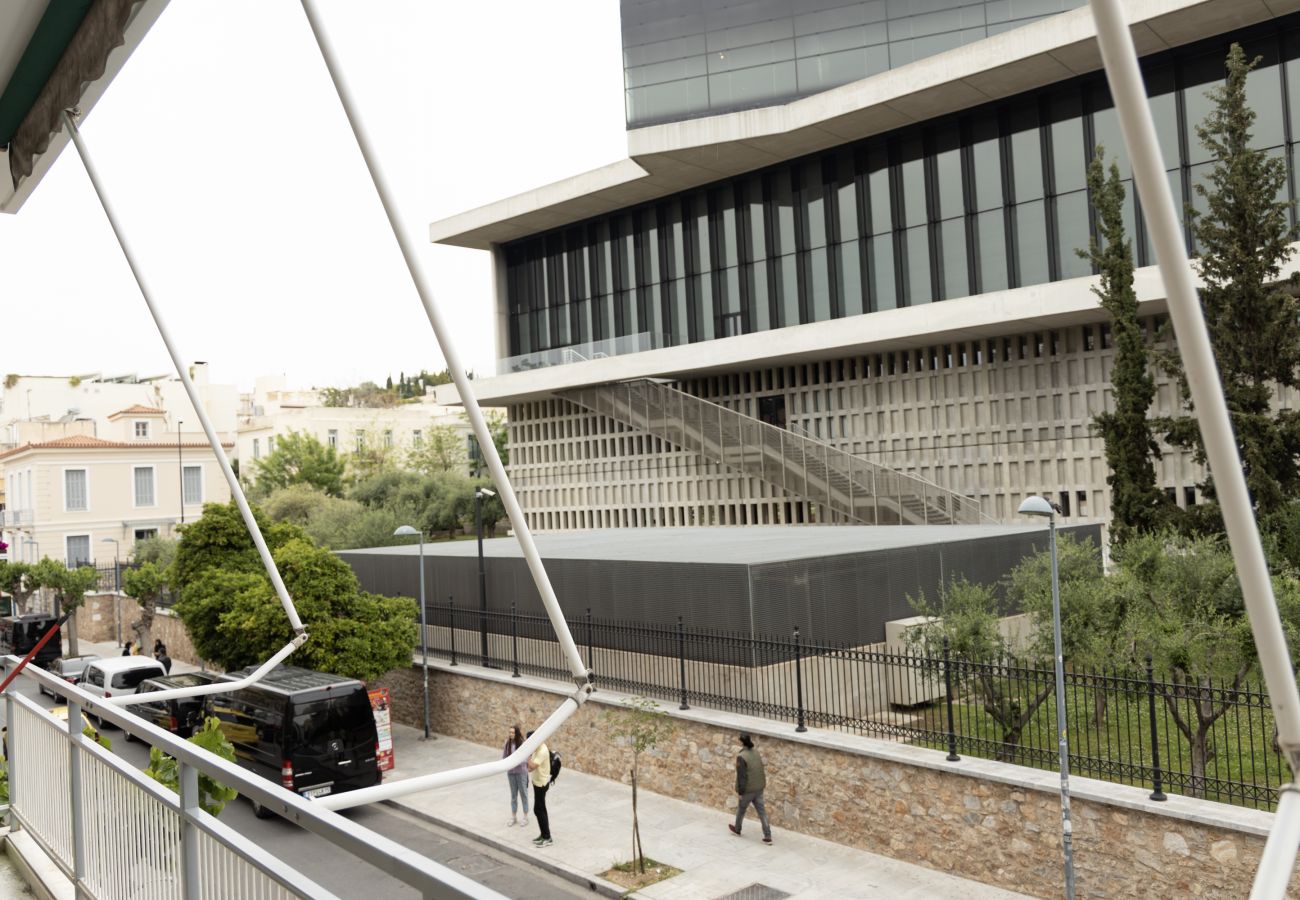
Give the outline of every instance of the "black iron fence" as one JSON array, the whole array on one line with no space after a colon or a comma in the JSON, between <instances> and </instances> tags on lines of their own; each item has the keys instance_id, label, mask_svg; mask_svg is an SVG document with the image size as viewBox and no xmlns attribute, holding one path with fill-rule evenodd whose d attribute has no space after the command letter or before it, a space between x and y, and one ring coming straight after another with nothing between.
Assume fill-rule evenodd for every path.
<instances>
[{"instance_id":1,"label":"black iron fence","mask_svg":"<svg viewBox=\"0 0 1300 900\"><path fill-rule=\"evenodd\" d=\"M808 643L796 628L789 637L761 637L688 627L682 622L660 626L596 619L589 614L568 622L580 652L602 687L669 701L684 709L694 705L792 722L797 732L813 726L944 750L952 762L966 754L1055 771L1058 751L1053 669L1009 660L986 662L955 658L942 645L927 652L890 652L879 648ZM1093 671L1071 669L1065 673L1066 714L1072 773L1151 789L1152 799L1163 799L1165 791L1261 809L1275 808L1279 786L1292 778L1276 743L1272 712L1263 686L1206 679L1156 679L1149 662L1144 666ZM490 666L521 674L569 680L570 675L549 620L543 616L493 611L450 601L428 605L428 653L453 662Z\"/></svg>"},{"instance_id":2,"label":"black iron fence","mask_svg":"<svg viewBox=\"0 0 1300 900\"><path fill-rule=\"evenodd\" d=\"M140 564L129 562L120 562L104 564L97 562L93 564L98 574L97 586L100 591L109 592L124 590L123 585L126 572L138 568ZM179 592L166 588L159 594L156 603L156 608L170 608L179 598Z\"/></svg>"}]
</instances>

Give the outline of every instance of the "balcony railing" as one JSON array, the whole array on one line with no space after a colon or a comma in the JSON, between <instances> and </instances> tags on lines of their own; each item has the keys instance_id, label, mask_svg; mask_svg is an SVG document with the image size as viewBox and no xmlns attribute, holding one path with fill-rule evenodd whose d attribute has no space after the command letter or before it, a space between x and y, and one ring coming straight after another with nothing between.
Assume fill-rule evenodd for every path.
<instances>
[{"instance_id":1,"label":"balcony railing","mask_svg":"<svg viewBox=\"0 0 1300 900\"><path fill-rule=\"evenodd\" d=\"M0 527L13 528L29 527L34 524L34 509L6 509L0 511Z\"/></svg>"},{"instance_id":2,"label":"balcony railing","mask_svg":"<svg viewBox=\"0 0 1300 900\"><path fill-rule=\"evenodd\" d=\"M76 896L112 900L119 898L334 898L313 880L201 809L198 777L201 773L246 795L335 845L338 854L372 865L413 888L422 898L476 898L504 900L501 895L399 844L189 743L32 665L5 693L11 824L21 825L73 884ZM82 734L83 709L178 760L180 793L176 795ZM13 688L29 678L68 705L66 724Z\"/></svg>"},{"instance_id":3,"label":"balcony railing","mask_svg":"<svg viewBox=\"0 0 1300 900\"><path fill-rule=\"evenodd\" d=\"M496 374L501 375L541 368L570 364L640 352L672 346L671 336L656 332L642 332L642 333L529 353L498 360Z\"/></svg>"}]
</instances>

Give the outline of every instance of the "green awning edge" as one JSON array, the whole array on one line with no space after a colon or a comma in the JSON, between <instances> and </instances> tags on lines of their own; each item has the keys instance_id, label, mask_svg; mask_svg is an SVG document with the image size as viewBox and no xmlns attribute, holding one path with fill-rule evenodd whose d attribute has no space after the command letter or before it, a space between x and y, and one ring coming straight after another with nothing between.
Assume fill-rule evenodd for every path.
<instances>
[{"instance_id":1,"label":"green awning edge","mask_svg":"<svg viewBox=\"0 0 1300 900\"><path fill-rule=\"evenodd\" d=\"M0 146L8 145L24 119L33 106L92 5L93 0L51 0L0 98Z\"/></svg>"}]
</instances>

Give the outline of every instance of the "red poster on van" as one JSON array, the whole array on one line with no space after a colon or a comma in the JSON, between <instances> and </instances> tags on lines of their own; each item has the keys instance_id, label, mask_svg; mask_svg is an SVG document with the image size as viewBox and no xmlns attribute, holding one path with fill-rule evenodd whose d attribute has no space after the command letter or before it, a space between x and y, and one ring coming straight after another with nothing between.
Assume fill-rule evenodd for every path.
<instances>
[{"instance_id":1,"label":"red poster on van","mask_svg":"<svg viewBox=\"0 0 1300 900\"><path fill-rule=\"evenodd\" d=\"M395 765L391 721L391 698L387 688L382 687L368 691L377 730L377 757L378 767L381 772L393 769Z\"/></svg>"}]
</instances>

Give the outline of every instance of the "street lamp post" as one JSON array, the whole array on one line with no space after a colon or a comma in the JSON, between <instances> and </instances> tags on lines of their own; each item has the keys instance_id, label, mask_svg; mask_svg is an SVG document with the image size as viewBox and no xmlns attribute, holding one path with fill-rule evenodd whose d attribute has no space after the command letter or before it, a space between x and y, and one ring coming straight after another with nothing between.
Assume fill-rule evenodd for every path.
<instances>
[{"instance_id":1,"label":"street lamp post","mask_svg":"<svg viewBox=\"0 0 1300 900\"><path fill-rule=\"evenodd\" d=\"M1049 522L1049 542L1051 567L1052 615L1053 624L1056 714L1061 789L1063 857L1066 893L1067 900L1075 900L1075 883L1072 854L1072 825L1070 812L1068 746L1064 687L1058 564L1055 519L1056 510L1048 500L1040 496L1030 496L1020 505L1018 512L1023 515L1046 517Z\"/></svg>"},{"instance_id":2,"label":"street lamp post","mask_svg":"<svg viewBox=\"0 0 1300 900\"><path fill-rule=\"evenodd\" d=\"M496 497L495 491L485 487L481 487L475 490L475 517L478 552L478 576L480 619L481 649L481 664L486 668L489 664L489 657L484 557L483 550L482 503L484 495Z\"/></svg>"},{"instance_id":3,"label":"street lamp post","mask_svg":"<svg viewBox=\"0 0 1300 900\"><path fill-rule=\"evenodd\" d=\"M185 524L185 513L184 481L183 468L181 427L183 424L183 420L177 420L177 440L178 462L178 471L180 491L180 523Z\"/></svg>"},{"instance_id":4,"label":"street lamp post","mask_svg":"<svg viewBox=\"0 0 1300 900\"><path fill-rule=\"evenodd\" d=\"M419 536L419 600L422 653L423 657L422 670L423 683L424 739L430 739L430 716L428 672L428 648L426 618L425 583L423 556L423 531L404 525L395 529L394 536Z\"/></svg>"},{"instance_id":5,"label":"street lamp post","mask_svg":"<svg viewBox=\"0 0 1300 900\"><path fill-rule=\"evenodd\" d=\"M121 634L121 601L120 594L121 588L120 579L119 544L118 540L110 537L101 538L101 542L111 542L115 545L114 568L115 577L114 582L115 586L114 590L115 624L116 636L118 645L122 645Z\"/></svg>"}]
</instances>

